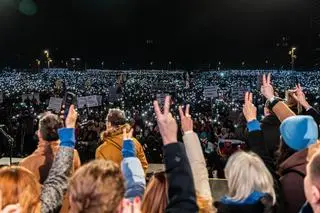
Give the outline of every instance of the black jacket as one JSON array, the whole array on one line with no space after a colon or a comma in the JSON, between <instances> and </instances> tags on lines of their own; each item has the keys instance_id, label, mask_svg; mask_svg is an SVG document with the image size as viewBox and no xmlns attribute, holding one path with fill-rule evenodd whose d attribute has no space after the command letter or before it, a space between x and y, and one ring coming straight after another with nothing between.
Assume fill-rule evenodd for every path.
<instances>
[{"instance_id":1,"label":"black jacket","mask_svg":"<svg viewBox=\"0 0 320 213\"><path fill-rule=\"evenodd\" d=\"M311 108L304 114L312 116L316 122L319 127L320 124L320 113L316 110L313 108Z\"/></svg>"},{"instance_id":2,"label":"black jacket","mask_svg":"<svg viewBox=\"0 0 320 213\"><path fill-rule=\"evenodd\" d=\"M271 157L274 157L274 155L279 146L280 142L280 133L279 129L280 125L281 124L279 120L275 115L271 114L263 118L260 123L261 123L261 127L263 134L264 141L266 145L266 147Z\"/></svg>"},{"instance_id":3,"label":"black jacket","mask_svg":"<svg viewBox=\"0 0 320 213\"><path fill-rule=\"evenodd\" d=\"M169 202L165 212L170 213L194 213L198 212L198 207L196 201L196 197L194 183L191 169L184 145L185 144L179 143L172 143L164 146L164 158L166 170L167 179L168 183L168 194Z\"/></svg>"},{"instance_id":4,"label":"black jacket","mask_svg":"<svg viewBox=\"0 0 320 213\"><path fill-rule=\"evenodd\" d=\"M280 213L286 212L284 211L284 207L283 194L281 187L280 180L279 182L279 177L276 171L276 167L275 162L273 158L269 153L266 147L262 131L258 130L259 131L255 131L249 132L248 139L248 144L250 148L250 150L258 154L265 164L269 171L273 177L274 181L274 187L276 195L277 203L276 201L275 212Z\"/></svg>"}]
</instances>

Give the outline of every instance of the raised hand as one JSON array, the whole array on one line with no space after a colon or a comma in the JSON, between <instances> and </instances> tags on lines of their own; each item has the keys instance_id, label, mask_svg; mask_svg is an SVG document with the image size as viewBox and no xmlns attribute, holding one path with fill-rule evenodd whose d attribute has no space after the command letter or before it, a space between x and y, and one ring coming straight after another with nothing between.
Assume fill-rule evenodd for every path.
<instances>
[{"instance_id":1,"label":"raised hand","mask_svg":"<svg viewBox=\"0 0 320 213\"><path fill-rule=\"evenodd\" d=\"M161 136L162 136L163 144L166 145L168 144L177 142L177 133L178 129L176 121L170 112L170 96L166 96L164 105L164 109L162 113L157 100L156 102L156 99L153 103L155 112L157 118L157 122Z\"/></svg>"},{"instance_id":2,"label":"raised hand","mask_svg":"<svg viewBox=\"0 0 320 213\"><path fill-rule=\"evenodd\" d=\"M266 98L269 100L270 99L273 97L274 97L274 90L271 84L271 75L270 73L266 76L267 75L263 74L263 80L262 84L263 83L261 87L261 92L264 96Z\"/></svg>"},{"instance_id":3,"label":"raised hand","mask_svg":"<svg viewBox=\"0 0 320 213\"><path fill-rule=\"evenodd\" d=\"M296 84L296 87L295 92L291 94L292 97L305 108L306 108L310 107L309 103L307 101L304 92L303 94L303 90L301 86L300 85L299 83L297 86Z\"/></svg>"},{"instance_id":4,"label":"raised hand","mask_svg":"<svg viewBox=\"0 0 320 213\"><path fill-rule=\"evenodd\" d=\"M127 131L125 127L123 130L123 141L127 140L131 140L132 138L133 133L133 129L130 129L129 133L127 135Z\"/></svg>"},{"instance_id":5,"label":"raised hand","mask_svg":"<svg viewBox=\"0 0 320 213\"><path fill-rule=\"evenodd\" d=\"M141 199L138 197L136 197L132 203L130 200L126 199L125 198L122 202L122 213L141 213Z\"/></svg>"},{"instance_id":6,"label":"raised hand","mask_svg":"<svg viewBox=\"0 0 320 213\"><path fill-rule=\"evenodd\" d=\"M189 103L186 107L186 109L184 113L183 110L181 106L179 106L179 111L181 123L181 126L182 130L184 133L189 131L193 131L193 121L190 114L189 113L190 107Z\"/></svg>"},{"instance_id":7,"label":"raised hand","mask_svg":"<svg viewBox=\"0 0 320 213\"><path fill-rule=\"evenodd\" d=\"M75 109L74 105L71 105L69 109L68 114L66 118L65 123L66 128L75 128L78 115L77 111Z\"/></svg>"},{"instance_id":8,"label":"raised hand","mask_svg":"<svg viewBox=\"0 0 320 213\"><path fill-rule=\"evenodd\" d=\"M253 97L252 93L248 92L246 92L245 95L245 102L243 106L243 113L248 123L249 122L253 120L256 120L257 114L257 110L253 103L252 104Z\"/></svg>"}]
</instances>

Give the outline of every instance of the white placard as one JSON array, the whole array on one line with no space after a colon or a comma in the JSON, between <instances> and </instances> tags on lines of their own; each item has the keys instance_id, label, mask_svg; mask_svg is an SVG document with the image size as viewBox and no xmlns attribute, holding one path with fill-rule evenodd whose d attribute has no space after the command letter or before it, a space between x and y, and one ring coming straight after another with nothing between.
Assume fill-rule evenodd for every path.
<instances>
[{"instance_id":1,"label":"white placard","mask_svg":"<svg viewBox=\"0 0 320 213\"><path fill-rule=\"evenodd\" d=\"M85 97L78 97L77 100L77 108L79 109L84 108L87 104L87 98Z\"/></svg>"},{"instance_id":2,"label":"white placard","mask_svg":"<svg viewBox=\"0 0 320 213\"><path fill-rule=\"evenodd\" d=\"M94 96L89 96L85 97L87 98L87 107L95 107L99 106L98 100L96 95L92 95Z\"/></svg>"},{"instance_id":3,"label":"white placard","mask_svg":"<svg viewBox=\"0 0 320 213\"><path fill-rule=\"evenodd\" d=\"M211 98L217 98L218 96L218 88L219 90L218 86L206 86L205 88L204 86L204 90L203 93L204 97Z\"/></svg>"},{"instance_id":4,"label":"white placard","mask_svg":"<svg viewBox=\"0 0 320 213\"><path fill-rule=\"evenodd\" d=\"M63 99L62 98L50 97L48 109L50 109L57 113L60 112Z\"/></svg>"}]
</instances>

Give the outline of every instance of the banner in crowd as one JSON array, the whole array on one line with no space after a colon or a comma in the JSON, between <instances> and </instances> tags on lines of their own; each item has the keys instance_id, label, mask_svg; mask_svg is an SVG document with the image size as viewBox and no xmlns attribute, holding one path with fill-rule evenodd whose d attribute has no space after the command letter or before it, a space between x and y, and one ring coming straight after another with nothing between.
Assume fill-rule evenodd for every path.
<instances>
[{"instance_id":1,"label":"banner in crowd","mask_svg":"<svg viewBox=\"0 0 320 213\"><path fill-rule=\"evenodd\" d=\"M246 91L248 91L248 89L244 88L233 88L231 92L231 97L236 100L244 100L244 96Z\"/></svg>"},{"instance_id":2,"label":"banner in crowd","mask_svg":"<svg viewBox=\"0 0 320 213\"><path fill-rule=\"evenodd\" d=\"M0 92L0 103L3 103L3 94L4 93Z\"/></svg>"},{"instance_id":3,"label":"banner in crowd","mask_svg":"<svg viewBox=\"0 0 320 213\"><path fill-rule=\"evenodd\" d=\"M207 86L205 88L204 86L204 90L203 93L204 97L211 98L217 98L218 96L218 91L219 87L217 86Z\"/></svg>"},{"instance_id":4,"label":"banner in crowd","mask_svg":"<svg viewBox=\"0 0 320 213\"><path fill-rule=\"evenodd\" d=\"M156 91L166 92L169 93L176 92L176 86L173 84L168 83L170 82L159 82L155 84L154 89Z\"/></svg>"},{"instance_id":5,"label":"banner in crowd","mask_svg":"<svg viewBox=\"0 0 320 213\"><path fill-rule=\"evenodd\" d=\"M101 106L102 104L102 96L96 95L91 95L93 96L88 96L78 97L77 100L78 106L76 106L80 109L86 107L84 106L89 107L94 107Z\"/></svg>"},{"instance_id":6,"label":"banner in crowd","mask_svg":"<svg viewBox=\"0 0 320 213\"><path fill-rule=\"evenodd\" d=\"M52 110L57 113L60 112L62 104L63 99L62 98L50 97L48 109L51 110Z\"/></svg>"},{"instance_id":7,"label":"banner in crowd","mask_svg":"<svg viewBox=\"0 0 320 213\"><path fill-rule=\"evenodd\" d=\"M40 98L39 93L34 93L32 94L23 94L22 97L22 102L26 102L24 101L29 100L31 101L35 99L35 101L36 99L39 104L40 102Z\"/></svg>"},{"instance_id":8,"label":"banner in crowd","mask_svg":"<svg viewBox=\"0 0 320 213\"><path fill-rule=\"evenodd\" d=\"M108 100L109 102L113 102L117 100L119 95L117 93L117 87L109 87Z\"/></svg>"}]
</instances>

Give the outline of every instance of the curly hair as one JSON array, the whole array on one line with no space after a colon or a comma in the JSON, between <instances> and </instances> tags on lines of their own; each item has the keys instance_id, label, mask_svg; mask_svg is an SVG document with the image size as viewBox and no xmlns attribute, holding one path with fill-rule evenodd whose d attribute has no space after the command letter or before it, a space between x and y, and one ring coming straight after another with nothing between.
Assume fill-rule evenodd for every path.
<instances>
[{"instance_id":1,"label":"curly hair","mask_svg":"<svg viewBox=\"0 0 320 213\"><path fill-rule=\"evenodd\" d=\"M75 173L71 179L69 189L69 198L71 207L70 212L75 213L89 213L96 212L107 213L111 213L115 212L122 200L124 196L125 189L124 188L124 180L120 169L118 165L111 161L99 160L95 160L83 166Z\"/></svg>"}]
</instances>

